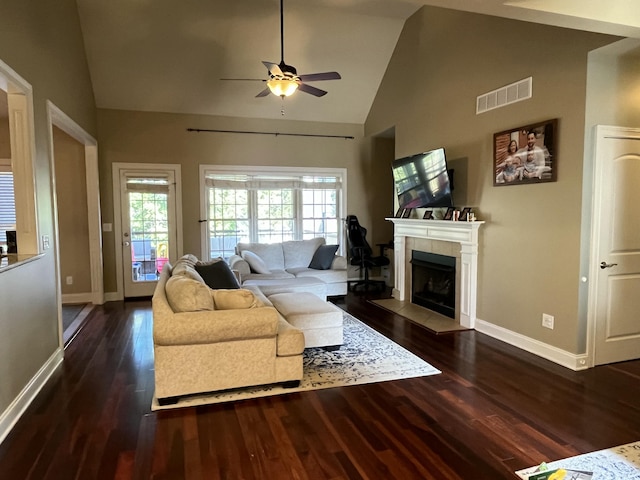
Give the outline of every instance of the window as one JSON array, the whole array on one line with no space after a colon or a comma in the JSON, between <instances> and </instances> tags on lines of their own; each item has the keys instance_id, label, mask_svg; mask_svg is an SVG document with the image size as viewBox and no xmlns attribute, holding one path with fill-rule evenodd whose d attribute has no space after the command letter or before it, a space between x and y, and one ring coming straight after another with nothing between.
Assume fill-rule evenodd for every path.
<instances>
[{"instance_id":1,"label":"window","mask_svg":"<svg viewBox=\"0 0 640 480\"><path fill-rule=\"evenodd\" d=\"M227 259L235 253L235 247L238 242L253 242L268 243L324 237L328 243L341 245L342 236L341 220L343 203L341 199L346 198L345 169L297 169L275 168L256 173L244 173L249 169L238 167L239 171L232 172L229 168L203 167L205 207L208 228L205 237L209 258L223 257Z\"/></svg>"},{"instance_id":2,"label":"window","mask_svg":"<svg viewBox=\"0 0 640 480\"><path fill-rule=\"evenodd\" d=\"M0 245L6 246L6 230L15 230L16 219L13 175L9 168L0 164Z\"/></svg>"}]
</instances>

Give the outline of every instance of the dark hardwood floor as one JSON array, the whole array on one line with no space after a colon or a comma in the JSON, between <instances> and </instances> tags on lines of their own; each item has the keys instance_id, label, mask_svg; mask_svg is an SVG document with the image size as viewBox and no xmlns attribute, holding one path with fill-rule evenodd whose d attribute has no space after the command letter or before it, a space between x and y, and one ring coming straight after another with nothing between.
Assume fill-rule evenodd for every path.
<instances>
[{"instance_id":1,"label":"dark hardwood floor","mask_svg":"<svg viewBox=\"0 0 640 480\"><path fill-rule=\"evenodd\" d=\"M473 331L435 336L422 328L367 302L366 295L351 294L336 304L442 370L441 375L283 395L228 404L155 412L149 411L154 388L150 301L109 303L94 310L66 351L63 365L0 446L0 479L26 479L209 479L513 479L515 470L551 460L640 440L640 360L574 372Z\"/></svg>"}]
</instances>

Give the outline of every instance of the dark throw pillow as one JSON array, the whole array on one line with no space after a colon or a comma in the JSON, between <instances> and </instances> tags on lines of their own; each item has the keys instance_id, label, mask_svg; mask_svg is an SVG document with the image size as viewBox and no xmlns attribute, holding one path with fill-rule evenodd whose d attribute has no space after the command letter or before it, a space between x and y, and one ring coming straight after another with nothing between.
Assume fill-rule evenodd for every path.
<instances>
[{"instance_id":1,"label":"dark throw pillow","mask_svg":"<svg viewBox=\"0 0 640 480\"><path fill-rule=\"evenodd\" d=\"M336 252L338 248L338 245L321 245L316 251L308 268L319 270L325 270L330 269Z\"/></svg>"},{"instance_id":2,"label":"dark throw pillow","mask_svg":"<svg viewBox=\"0 0 640 480\"><path fill-rule=\"evenodd\" d=\"M208 287L212 289L235 289L239 288L238 281L226 262L222 258L207 262L197 262L195 265L195 269L202 278Z\"/></svg>"}]
</instances>

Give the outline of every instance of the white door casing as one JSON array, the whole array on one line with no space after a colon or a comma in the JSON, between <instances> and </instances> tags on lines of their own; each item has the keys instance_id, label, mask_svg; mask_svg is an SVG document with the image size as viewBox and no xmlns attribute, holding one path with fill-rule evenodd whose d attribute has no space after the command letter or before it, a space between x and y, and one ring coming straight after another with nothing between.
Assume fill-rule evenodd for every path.
<instances>
[{"instance_id":1,"label":"white door casing","mask_svg":"<svg viewBox=\"0 0 640 480\"><path fill-rule=\"evenodd\" d=\"M640 216L637 211L640 201L640 130L620 127L598 126L596 132L593 209L593 218L591 238L591 254L589 304L590 342L591 357L594 365L604 364L640 358L640 268Z\"/></svg>"}]
</instances>

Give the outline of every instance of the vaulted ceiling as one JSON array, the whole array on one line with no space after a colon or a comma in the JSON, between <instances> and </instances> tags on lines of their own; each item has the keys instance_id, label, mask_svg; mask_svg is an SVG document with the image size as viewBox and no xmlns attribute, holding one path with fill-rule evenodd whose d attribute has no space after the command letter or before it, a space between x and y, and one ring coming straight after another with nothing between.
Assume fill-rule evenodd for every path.
<instances>
[{"instance_id":1,"label":"vaulted ceiling","mask_svg":"<svg viewBox=\"0 0 640 480\"><path fill-rule=\"evenodd\" d=\"M266 86L267 71L261 61L280 62L280 21L278 0L112 0L107 2L95 0L77 0L87 56L97 104L101 108L259 118L283 118L301 120L360 124L364 122L406 19L425 4L616 35L640 38L640 3L636 0L610 0L603 2L584 0L338 0L284 0L284 58L287 64L295 66L299 74L338 71L343 79L311 83L329 93L319 98L299 91L285 100L272 95L261 98L254 97ZM221 78L247 78L258 79L229 81Z\"/></svg>"}]
</instances>

